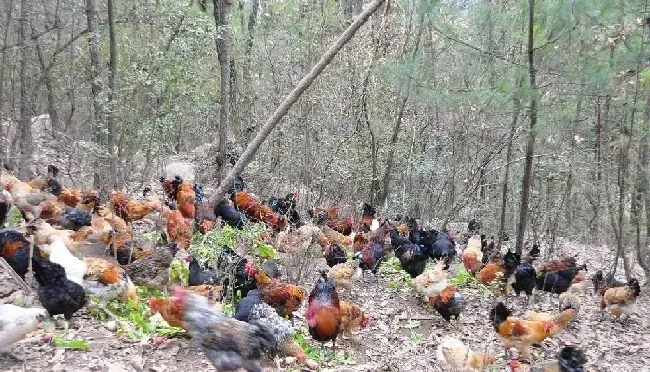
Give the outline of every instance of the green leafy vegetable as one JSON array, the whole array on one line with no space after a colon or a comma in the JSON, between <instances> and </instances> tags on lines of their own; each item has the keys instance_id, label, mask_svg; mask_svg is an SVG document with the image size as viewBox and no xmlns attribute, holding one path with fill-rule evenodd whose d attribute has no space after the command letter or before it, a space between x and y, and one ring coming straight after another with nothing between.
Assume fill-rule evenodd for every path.
<instances>
[{"instance_id":1,"label":"green leafy vegetable","mask_svg":"<svg viewBox=\"0 0 650 372\"><path fill-rule=\"evenodd\" d=\"M52 338L52 344L56 347L64 348L66 349L86 351L90 351L90 348L88 344L87 340L82 339L78 339L66 340L64 336L58 334L54 334Z\"/></svg>"}]
</instances>

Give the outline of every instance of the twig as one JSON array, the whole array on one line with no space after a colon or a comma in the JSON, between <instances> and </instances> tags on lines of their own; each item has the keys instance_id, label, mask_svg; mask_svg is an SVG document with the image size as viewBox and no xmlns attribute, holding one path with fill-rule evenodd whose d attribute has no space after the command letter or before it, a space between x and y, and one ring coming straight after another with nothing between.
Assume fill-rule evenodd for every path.
<instances>
[{"instance_id":1,"label":"twig","mask_svg":"<svg viewBox=\"0 0 650 372\"><path fill-rule=\"evenodd\" d=\"M13 269L5 260L4 258L0 257L0 267L1 267L7 271L12 278L20 285L22 289L26 291L27 293L31 293L31 289L25 281L21 278L18 275ZM31 259L30 261L30 268L31 266Z\"/></svg>"}]
</instances>

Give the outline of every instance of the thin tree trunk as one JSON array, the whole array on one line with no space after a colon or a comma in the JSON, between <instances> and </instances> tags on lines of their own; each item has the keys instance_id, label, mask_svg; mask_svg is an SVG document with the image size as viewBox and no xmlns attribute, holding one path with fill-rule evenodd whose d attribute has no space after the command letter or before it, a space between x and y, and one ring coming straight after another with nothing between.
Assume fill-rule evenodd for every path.
<instances>
[{"instance_id":1,"label":"thin tree trunk","mask_svg":"<svg viewBox=\"0 0 650 372\"><path fill-rule=\"evenodd\" d=\"M525 163L524 174L522 182L522 193L515 249L517 253L522 254L523 242L525 234L532 176L533 169L533 161L535 138L535 128L537 121L537 106L538 96L536 80L536 71L534 63L534 20L535 0L529 0L528 44L527 47L529 80L529 84L534 93L532 95L530 105L530 123L527 143L525 153Z\"/></svg>"},{"instance_id":2,"label":"thin tree trunk","mask_svg":"<svg viewBox=\"0 0 650 372\"><path fill-rule=\"evenodd\" d=\"M5 94L5 69L7 61L7 50L3 49L6 47L9 33L9 27L12 20L13 8L13 0L11 0L4 4L8 7L6 21L4 24L4 32L2 38L2 52L1 50L2 57L0 61L0 118L5 118L5 101L6 103ZM4 167L5 163L10 163L7 158L12 139L8 138L10 123L7 123L6 128L0 134L3 139L0 151L0 173L4 172Z\"/></svg>"},{"instance_id":3,"label":"thin tree trunk","mask_svg":"<svg viewBox=\"0 0 650 372\"><path fill-rule=\"evenodd\" d=\"M217 178L220 182L225 176L226 172L226 156L228 149L227 143L228 139L228 131L230 107L230 83L231 79L230 72L230 39L229 16L230 0L213 0L214 8L214 18L216 27L219 32L216 41L216 46L220 68L220 111L218 127L219 144L217 150Z\"/></svg>"},{"instance_id":4,"label":"thin tree trunk","mask_svg":"<svg viewBox=\"0 0 650 372\"><path fill-rule=\"evenodd\" d=\"M363 13L345 30L322 56L316 64L311 70L296 86L276 109L259 131L256 136L246 149L232 169L228 173L210 199L210 204L216 204L225 194L228 188L230 188L236 176L240 174L246 166L252 159L259 148L270 133L293 105L333 59L335 56L385 0L375 0L367 6Z\"/></svg>"},{"instance_id":5,"label":"thin tree trunk","mask_svg":"<svg viewBox=\"0 0 650 372\"><path fill-rule=\"evenodd\" d=\"M253 0L250 13L248 19L246 44L244 50L244 56L242 70L242 80L243 102L242 115L245 125L244 136L246 141L249 141L252 137L256 130L256 126L254 123L252 116L254 101L254 95L252 94L251 81L252 50L254 43L254 35L257 22L257 15L259 11L260 4L260 0Z\"/></svg>"},{"instance_id":6,"label":"thin tree trunk","mask_svg":"<svg viewBox=\"0 0 650 372\"><path fill-rule=\"evenodd\" d=\"M503 237L505 233L505 225L507 206L510 168L510 164L512 157L512 151L514 138L521 109L521 99L518 93L515 93L513 99L514 107L507 148L506 153L506 163L504 173L504 178L502 191L502 195L500 217L498 238L497 240L498 244L497 247L500 248L503 242ZM517 84L519 91L523 84L523 77L520 77Z\"/></svg>"},{"instance_id":7,"label":"thin tree trunk","mask_svg":"<svg viewBox=\"0 0 650 372\"><path fill-rule=\"evenodd\" d=\"M643 121L645 136L640 136L640 145L638 153L638 160L636 170L636 188L635 195L632 199L632 215L634 219L635 229L635 242L637 259L641 267L644 271L646 278L650 278L650 266L648 260L648 236L646 233L645 244L642 238L642 223L643 205L648 196L648 153L650 150L650 141L647 134L650 129L650 94L646 99L646 105L643 114ZM650 206L646 205L646 214Z\"/></svg>"},{"instance_id":8,"label":"thin tree trunk","mask_svg":"<svg viewBox=\"0 0 650 372\"><path fill-rule=\"evenodd\" d=\"M101 175L106 173L104 171L105 158L104 160L105 143L103 134L104 126L104 113L100 96L102 92L101 73L100 34L97 15L97 0L86 0L86 11L88 28L90 35L90 63L91 93L93 104L93 116L95 127L95 143L100 147L102 154L96 157L95 163L94 180L93 179L94 187L104 193L107 191L106 180L103 180Z\"/></svg>"},{"instance_id":9,"label":"thin tree trunk","mask_svg":"<svg viewBox=\"0 0 650 372\"><path fill-rule=\"evenodd\" d=\"M109 44L109 59L110 65L109 84L108 101L109 109L107 117L107 145L109 164L109 177L110 187L113 189L117 188L118 181L117 166L117 160L115 152L115 139L117 132L115 125L116 97L117 88L116 84L118 69L117 63L118 59L117 50L117 44L115 28L115 19L114 0L108 0Z\"/></svg>"},{"instance_id":10,"label":"thin tree trunk","mask_svg":"<svg viewBox=\"0 0 650 372\"><path fill-rule=\"evenodd\" d=\"M21 137L19 145L20 153L20 158L18 172L20 178L27 179L29 175L29 167L33 152L33 144L30 106L29 87L30 82L28 69L29 47L28 39L29 35L30 0L21 0L21 15L19 33L19 39L21 46L20 77L20 119Z\"/></svg>"}]
</instances>

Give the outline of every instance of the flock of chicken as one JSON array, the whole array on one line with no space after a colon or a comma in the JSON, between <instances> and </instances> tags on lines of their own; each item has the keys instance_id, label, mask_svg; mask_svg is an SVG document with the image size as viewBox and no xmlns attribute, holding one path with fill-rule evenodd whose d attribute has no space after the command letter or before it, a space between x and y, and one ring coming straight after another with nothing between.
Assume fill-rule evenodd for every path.
<instances>
[{"instance_id":1,"label":"flock of chicken","mask_svg":"<svg viewBox=\"0 0 650 372\"><path fill-rule=\"evenodd\" d=\"M467 304L464 294L447 281L449 265L458 254L466 270L495 291L495 296L507 296L507 286L511 285L517 295L524 291L530 301L534 289L560 294L558 314L527 312L522 320L511 316L511 312L501 301L491 310L490 317L495 330L507 349L516 348L520 357L511 362L511 370L521 372L530 368L531 347L560 332L574 319L580 308L580 294L585 291L586 266L578 266L574 257L566 257L533 265L540 253L537 244L523 257L510 251L503 255L483 236L471 236L465 244L456 244L461 237L449 233L423 229L417 220L408 218L380 221L373 206L364 203L362 216L357 227L352 217L341 218L339 207L309 210L310 222L304 224L296 210L297 193L262 202L246 191L244 181L238 176L227 198L212 205L200 186L180 179L160 179L165 195L162 201L148 188L144 190L141 202L121 192L112 192L105 206L97 192L63 188L57 180L58 169L50 165L47 176L24 182L5 172L0 178L0 223L3 227L13 205L25 219L18 228L0 230L0 255L22 280L31 271L38 284L38 298L44 309L19 307L9 304L0 305L0 351L10 352L11 345L33 331L46 316L62 315L68 320L87 303L87 294L98 297L104 310L107 302L117 298L133 303L139 302L136 284L160 289L170 286L170 266L175 259L189 268L188 286L175 286L172 297L149 299L150 310L160 314L169 324L186 330L216 368L221 371L261 371L260 360L263 354L284 354L311 368L318 368L294 339L293 315L308 295L301 287L282 282L274 261L241 256L231 247L214 247L222 252L216 267L206 267L188 253L195 230L205 235L221 222L242 229L246 220L263 222L270 228L258 237L259 241L274 245L279 252L291 252L315 244L320 246L329 270L322 271L307 300L306 320L312 339L322 342L331 341L334 349L337 336L348 337L352 331L371 322L360 307L341 298L362 275L363 270L377 271L383 261L392 253L398 258L402 269L411 276L413 289L447 321L460 316ZM640 288L636 278L622 284L598 272L592 280L601 298L601 309L608 308L616 318L633 313ZM455 370L481 371L494 362L493 356L472 351L456 339L447 337L439 344L438 357L443 364ZM165 244L161 247L133 235L132 222L146 217L162 227ZM546 371L582 371L585 358L579 349L569 346L562 348L557 362ZM217 305L228 290L242 294L233 317L225 316ZM76 258L75 253L94 245L110 254L103 257ZM437 262L433 270L425 271L429 259Z\"/></svg>"}]
</instances>

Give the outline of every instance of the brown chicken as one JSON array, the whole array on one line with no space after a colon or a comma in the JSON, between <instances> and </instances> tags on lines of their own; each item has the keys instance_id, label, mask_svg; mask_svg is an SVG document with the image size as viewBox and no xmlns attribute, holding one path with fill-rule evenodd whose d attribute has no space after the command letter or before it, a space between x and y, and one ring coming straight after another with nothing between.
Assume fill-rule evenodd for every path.
<instances>
[{"instance_id":1,"label":"brown chicken","mask_svg":"<svg viewBox=\"0 0 650 372\"><path fill-rule=\"evenodd\" d=\"M199 230L201 234L205 234L211 231L215 228L217 219L214 206L210 204L209 200L202 200L196 202L196 220Z\"/></svg>"},{"instance_id":2,"label":"brown chicken","mask_svg":"<svg viewBox=\"0 0 650 372\"><path fill-rule=\"evenodd\" d=\"M340 233L344 235L350 235L352 231L354 224L354 218L355 217L351 216L346 219L331 220L327 222L327 226Z\"/></svg>"},{"instance_id":3,"label":"brown chicken","mask_svg":"<svg viewBox=\"0 0 650 372\"><path fill-rule=\"evenodd\" d=\"M523 318L524 320L533 321L540 321L545 322L550 321L554 322L558 324L567 325L574 320L577 314L577 309L570 308L556 314L550 313L530 311L525 311Z\"/></svg>"},{"instance_id":4,"label":"brown chicken","mask_svg":"<svg viewBox=\"0 0 650 372\"><path fill-rule=\"evenodd\" d=\"M83 195L81 191L69 188L63 188L61 192L57 197L58 201L59 201L70 207L76 208L82 200Z\"/></svg>"},{"instance_id":5,"label":"brown chicken","mask_svg":"<svg viewBox=\"0 0 650 372\"><path fill-rule=\"evenodd\" d=\"M137 304L138 299L135 286L124 269L108 261L101 258L91 257L87 257L82 260L86 266L87 271L84 277L84 290L107 301L117 298L121 298L125 302L130 300Z\"/></svg>"},{"instance_id":6,"label":"brown chicken","mask_svg":"<svg viewBox=\"0 0 650 372\"><path fill-rule=\"evenodd\" d=\"M370 318L368 318L360 308L360 307L354 304L350 303L346 301L340 301L341 323L341 328L340 333L344 339L350 337L352 330L355 330L359 328L365 328L370 322Z\"/></svg>"},{"instance_id":7,"label":"brown chicken","mask_svg":"<svg viewBox=\"0 0 650 372\"><path fill-rule=\"evenodd\" d=\"M636 312L637 308L636 300L640 292L640 286L638 280L633 278L628 281L627 286L621 287L610 288L605 291L602 297L600 306L601 312L606 308L612 313L616 320L620 319L622 315L626 315L626 322L628 321L631 315Z\"/></svg>"},{"instance_id":8,"label":"brown chicken","mask_svg":"<svg viewBox=\"0 0 650 372\"><path fill-rule=\"evenodd\" d=\"M224 286L219 285L201 284L203 285L185 287L184 289L191 292L204 297L208 300L208 303L212 305L216 304L220 302L223 296L224 292Z\"/></svg>"},{"instance_id":9,"label":"brown chicken","mask_svg":"<svg viewBox=\"0 0 650 372\"><path fill-rule=\"evenodd\" d=\"M188 330L185 325L183 321L183 315L181 303L173 300L169 298L160 298L152 297L149 301L149 305L153 313L159 313L166 322L171 326L180 328Z\"/></svg>"},{"instance_id":10,"label":"brown chicken","mask_svg":"<svg viewBox=\"0 0 650 372\"><path fill-rule=\"evenodd\" d=\"M566 269L570 267L576 267L577 265L576 257L562 257L561 259L545 262L540 263L537 268L537 271L543 273L557 271Z\"/></svg>"},{"instance_id":11,"label":"brown chicken","mask_svg":"<svg viewBox=\"0 0 650 372\"><path fill-rule=\"evenodd\" d=\"M353 249L354 252L358 252L362 251L364 247L368 244L369 240L366 235L366 234L362 232L359 232L355 234L352 245Z\"/></svg>"},{"instance_id":12,"label":"brown chicken","mask_svg":"<svg viewBox=\"0 0 650 372\"><path fill-rule=\"evenodd\" d=\"M192 186L193 185L185 180L178 185L176 193L176 199L178 210L182 213L183 217L190 219L194 219L196 211L195 204L196 194Z\"/></svg>"},{"instance_id":13,"label":"brown chicken","mask_svg":"<svg viewBox=\"0 0 650 372\"><path fill-rule=\"evenodd\" d=\"M331 267L327 273L327 277L334 280L336 286L341 288L350 289L351 287L351 281L359 279L362 275L362 271L359 265L359 260L352 260L344 263L341 263Z\"/></svg>"},{"instance_id":14,"label":"brown chicken","mask_svg":"<svg viewBox=\"0 0 650 372\"><path fill-rule=\"evenodd\" d=\"M117 261L122 265L127 265L133 262L152 256L156 248L156 244L152 241L145 239L140 239L136 238L128 241L116 240L115 248L117 252L117 255L113 249L113 245L110 246L109 252L111 256L116 256Z\"/></svg>"},{"instance_id":15,"label":"brown chicken","mask_svg":"<svg viewBox=\"0 0 650 372\"><path fill-rule=\"evenodd\" d=\"M130 264L122 266L135 284L157 289L163 289L167 284L169 280L169 267L178 249L176 245L172 243L166 246L156 248L151 256L135 261Z\"/></svg>"},{"instance_id":16,"label":"brown chicken","mask_svg":"<svg viewBox=\"0 0 650 372\"><path fill-rule=\"evenodd\" d=\"M319 227L325 237L326 237L329 243L336 244L343 246L348 246L353 243L351 238L340 233L334 230L327 225L323 225Z\"/></svg>"},{"instance_id":17,"label":"brown chicken","mask_svg":"<svg viewBox=\"0 0 650 372\"><path fill-rule=\"evenodd\" d=\"M167 234L170 241L176 243L180 249L188 249L191 243L193 235L193 220L184 218L182 214L179 210L172 210L167 217Z\"/></svg>"},{"instance_id":18,"label":"brown chicken","mask_svg":"<svg viewBox=\"0 0 650 372\"><path fill-rule=\"evenodd\" d=\"M91 228L85 227L77 231L56 229L44 220L40 219L37 219L30 222L26 227L26 231L34 236L34 244L39 246L45 244L51 244L56 237L61 238L66 246L72 249L87 241L92 232Z\"/></svg>"},{"instance_id":19,"label":"brown chicken","mask_svg":"<svg viewBox=\"0 0 650 372\"><path fill-rule=\"evenodd\" d=\"M306 294L304 290L297 286L283 283L271 278L262 270L255 267L253 263L249 261L245 265L244 270L249 277L254 278L260 292L260 296L264 302L268 304L274 308L280 316L293 318L293 312L299 308Z\"/></svg>"},{"instance_id":20,"label":"brown chicken","mask_svg":"<svg viewBox=\"0 0 650 372\"><path fill-rule=\"evenodd\" d=\"M468 272L475 274L482 268L483 253L481 249L481 240L480 235L473 235L468 241L467 246L463 252L461 257L465 268Z\"/></svg>"},{"instance_id":21,"label":"brown chicken","mask_svg":"<svg viewBox=\"0 0 650 372\"><path fill-rule=\"evenodd\" d=\"M496 295L499 291L505 293L505 285L509 279L514 273L520 263L520 257L516 252L508 251L503 257L500 263L489 263L480 270L477 276L477 280L484 285L498 284L494 289Z\"/></svg>"},{"instance_id":22,"label":"brown chicken","mask_svg":"<svg viewBox=\"0 0 650 372\"><path fill-rule=\"evenodd\" d=\"M522 359L530 360L531 356L531 345L542 343L546 338L551 337L557 334L565 328L569 321L563 318L562 322L546 321L534 321L524 320L510 316L511 312L503 303L499 302L491 311L490 318L500 340L503 342L506 349L506 355L508 355L508 350L513 347L517 349ZM575 311L571 308L568 312Z\"/></svg>"},{"instance_id":23,"label":"brown chicken","mask_svg":"<svg viewBox=\"0 0 650 372\"><path fill-rule=\"evenodd\" d=\"M130 222L142 219L154 210L160 211L161 207L160 204L154 203L145 203L141 204L134 200L126 194L122 192L113 192L111 195L111 203L116 215L120 217L126 222Z\"/></svg>"},{"instance_id":24,"label":"brown chicken","mask_svg":"<svg viewBox=\"0 0 650 372\"><path fill-rule=\"evenodd\" d=\"M235 208L247 214L251 220L264 222L278 230L282 230L286 228L288 223L285 218L279 218L273 210L269 206L262 204L251 194L242 191L234 194L233 201Z\"/></svg>"}]
</instances>

